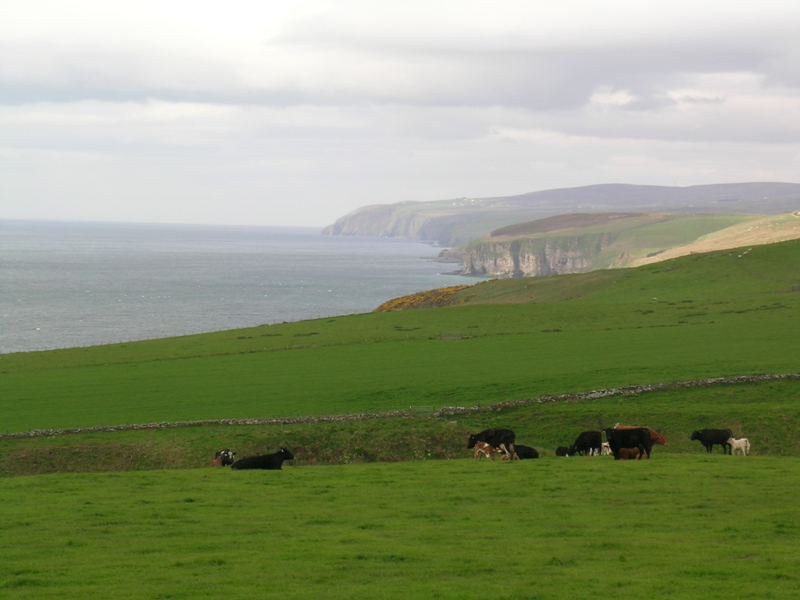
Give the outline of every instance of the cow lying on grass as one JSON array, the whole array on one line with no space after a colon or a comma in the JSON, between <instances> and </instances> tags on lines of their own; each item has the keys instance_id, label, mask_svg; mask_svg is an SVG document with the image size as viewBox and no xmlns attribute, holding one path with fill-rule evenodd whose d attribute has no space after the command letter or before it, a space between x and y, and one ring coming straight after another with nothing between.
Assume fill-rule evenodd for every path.
<instances>
[{"instance_id":1,"label":"cow lying on grass","mask_svg":"<svg viewBox=\"0 0 800 600\"><path fill-rule=\"evenodd\" d=\"M732 455L736 453L737 449L745 457L750 451L750 441L746 438L736 439L732 437L728 439L728 445L730 446Z\"/></svg>"},{"instance_id":2,"label":"cow lying on grass","mask_svg":"<svg viewBox=\"0 0 800 600\"><path fill-rule=\"evenodd\" d=\"M567 457L569 456L569 448L562 446L560 446L556 448L556 456Z\"/></svg>"},{"instance_id":3,"label":"cow lying on grass","mask_svg":"<svg viewBox=\"0 0 800 600\"><path fill-rule=\"evenodd\" d=\"M231 466L232 469L255 469L278 470L282 470L282 463L286 460L291 460L295 457L289 450L282 446L278 452L266 455L261 455L246 457L234 462Z\"/></svg>"},{"instance_id":4,"label":"cow lying on grass","mask_svg":"<svg viewBox=\"0 0 800 600\"><path fill-rule=\"evenodd\" d=\"M539 453L535 448L522 445L515 444L515 448L514 459L539 459ZM503 459L505 460L505 456Z\"/></svg>"},{"instance_id":5,"label":"cow lying on grass","mask_svg":"<svg viewBox=\"0 0 800 600\"><path fill-rule=\"evenodd\" d=\"M483 430L476 434L470 434L468 441L467 448L470 449L474 448L477 442L485 442L500 450L509 458L513 458L514 448L515 434L511 429L497 428Z\"/></svg>"},{"instance_id":6,"label":"cow lying on grass","mask_svg":"<svg viewBox=\"0 0 800 600\"><path fill-rule=\"evenodd\" d=\"M224 449L215 453L214 461L213 459L212 463L212 467L231 466L234 462L234 458L236 453L228 449Z\"/></svg>"}]
</instances>

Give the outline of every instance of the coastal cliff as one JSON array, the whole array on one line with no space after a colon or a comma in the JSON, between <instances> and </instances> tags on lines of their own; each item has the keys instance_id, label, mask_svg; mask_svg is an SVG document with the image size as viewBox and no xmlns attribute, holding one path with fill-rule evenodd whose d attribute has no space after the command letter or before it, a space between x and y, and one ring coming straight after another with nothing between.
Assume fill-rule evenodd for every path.
<instances>
[{"instance_id":1,"label":"coastal cliff","mask_svg":"<svg viewBox=\"0 0 800 600\"><path fill-rule=\"evenodd\" d=\"M613 243L614 239L609 233L586 236L562 237L544 239L523 239L472 244L458 251L451 251L447 257L462 262L461 274L475 276L514 277L539 276L587 272L593 270L595 262L604 250Z\"/></svg>"},{"instance_id":2,"label":"coastal cliff","mask_svg":"<svg viewBox=\"0 0 800 600\"><path fill-rule=\"evenodd\" d=\"M600 213L563 215L502 228L461 247L441 252L440 259L463 263L459 274L486 277L519 277L579 273L601 269L634 266L685 254L782 241L800 236L800 211L773 216L702 214L674 215L659 213Z\"/></svg>"},{"instance_id":3,"label":"coastal cliff","mask_svg":"<svg viewBox=\"0 0 800 600\"><path fill-rule=\"evenodd\" d=\"M364 206L338 219L321 232L326 235L335 235L412 238L452 247L467 243L497 229L567 213L584 213L635 212L685 214L693 213L762 214L776 214L797 210L800 202L800 184L774 183L757 183L725 184L679 187L609 184L539 191L515 196L479 198L460 198L424 202L408 201L389 204Z\"/></svg>"}]
</instances>

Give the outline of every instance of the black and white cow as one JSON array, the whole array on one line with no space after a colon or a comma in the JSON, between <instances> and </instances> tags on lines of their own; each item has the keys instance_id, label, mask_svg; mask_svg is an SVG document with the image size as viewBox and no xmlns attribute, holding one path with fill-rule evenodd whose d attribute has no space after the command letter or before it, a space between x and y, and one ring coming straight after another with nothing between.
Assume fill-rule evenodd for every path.
<instances>
[{"instance_id":1,"label":"black and white cow","mask_svg":"<svg viewBox=\"0 0 800 600\"><path fill-rule=\"evenodd\" d=\"M587 456L599 455L601 450L602 440L602 433L599 431L585 431L579 435L575 442L570 448L569 454L574 456L575 455L580 454Z\"/></svg>"},{"instance_id":2,"label":"black and white cow","mask_svg":"<svg viewBox=\"0 0 800 600\"><path fill-rule=\"evenodd\" d=\"M286 448L282 446L278 452L266 455L261 455L246 457L234 462L231 466L232 469L255 469L278 470L282 470L282 463L286 460L292 460L295 456Z\"/></svg>"},{"instance_id":3,"label":"black and white cow","mask_svg":"<svg viewBox=\"0 0 800 600\"><path fill-rule=\"evenodd\" d=\"M476 434L470 434L468 441L467 448L472 449L478 441L487 443L503 452L508 459L512 458L514 453L514 448L515 434L512 430L501 428L494 428L484 430Z\"/></svg>"},{"instance_id":4,"label":"black and white cow","mask_svg":"<svg viewBox=\"0 0 800 600\"><path fill-rule=\"evenodd\" d=\"M215 453L214 461L213 459L212 464L213 467L224 466L230 466L234 463L236 452L232 451L229 449L225 449Z\"/></svg>"}]
</instances>

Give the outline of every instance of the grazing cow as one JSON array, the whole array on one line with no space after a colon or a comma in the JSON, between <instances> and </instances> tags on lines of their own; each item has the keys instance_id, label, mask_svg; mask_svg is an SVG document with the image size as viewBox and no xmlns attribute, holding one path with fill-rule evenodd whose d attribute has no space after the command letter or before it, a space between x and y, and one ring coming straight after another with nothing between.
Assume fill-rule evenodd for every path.
<instances>
[{"instance_id":1,"label":"grazing cow","mask_svg":"<svg viewBox=\"0 0 800 600\"><path fill-rule=\"evenodd\" d=\"M515 445L515 454L517 459L539 459L539 452L535 448L523 445Z\"/></svg>"},{"instance_id":2,"label":"grazing cow","mask_svg":"<svg viewBox=\"0 0 800 600\"><path fill-rule=\"evenodd\" d=\"M234 462L231 466L232 469L255 469L278 470L282 470L282 463L286 460L291 460L295 457L289 450L282 446L278 452L266 455L261 455L246 457Z\"/></svg>"},{"instance_id":3,"label":"grazing cow","mask_svg":"<svg viewBox=\"0 0 800 600\"><path fill-rule=\"evenodd\" d=\"M652 443L649 430L647 428L625 429L620 429L606 428L604 431L611 450L616 460L619 460L619 451L623 448L637 448L639 451L639 460L645 455L649 458L651 453Z\"/></svg>"},{"instance_id":4,"label":"grazing cow","mask_svg":"<svg viewBox=\"0 0 800 600\"><path fill-rule=\"evenodd\" d=\"M651 438L651 442L654 444L658 444L664 446L668 446L667 440L667 436L648 427L644 427L650 432ZM635 426L623 426L618 424L613 428L618 430L637 429L641 427Z\"/></svg>"},{"instance_id":5,"label":"grazing cow","mask_svg":"<svg viewBox=\"0 0 800 600\"><path fill-rule=\"evenodd\" d=\"M569 453L570 449L566 447L562 446L556 448L556 456L570 457Z\"/></svg>"},{"instance_id":6,"label":"grazing cow","mask_svg":"<svg viewBox=\"0 0 800 600\"><path fill-rule=\"evenodd\" d=\"M570 448L569 454L575 456L573 455L581 454L585 456L599 455L602 442L602 433L599 431L585 431L579 435L575 442Z\"/></svg>"},{"instance_id":7,"label":"grazing cow","mask_svg":"<svg viewBox=\"0 0 800 600\"><path fill-rule=\"evenodd\" d=\"M601 445L601 455L605 456L608 455L612 455L611 451L610 446L607 442L603 442Z\"/></svg>"},{"instance_id":8,"label":"grazing cow","mask_svg":"<svg viewBox=\"0 0 800 600\"><path fill-rule=\"evenodd\" d=\"M474 456L475 460L479 460L482 456L486 456L487 460L488 459L494 460L494 453L502 453L502 451L489 444L484 442L479 441L475 443L474 452Z\"/></svg>"},{"instance_id":9,"label":"grazing cow","mask_svg":"<svg viewBox=\"0 0 800 600\"><path fill-rule=\"evenodd\" d=\"M728 440L733 437L730 429L707 429L703 430L697 430L693 431L690 440L699 440L708 453L711 453L714 445L720 445L723 450L723 454L727 454L730 449Z\"/></svg>"},{"instance_id":10,"label":"grazing cow","mask_svg":"<svg viewBox=\"0 0 800 600\"><path fill-rule=\"evenodd\" d=\"M215 453L214 461L213 459L212 463L212 467L228 466L232 465L234 461L234 457L236 453L228 449L224 449Z\"/></svg>"},{"instance_id":11,"label":"grazing cow","mask_svg":"<svg viewBox=\"0 0 800 600\"><path fill-rule=\"evenodd\" d=\"M736 439L731 437L728 441L728 445L730 446L732 455L736 453L737 449L745 457L750 451L750 441L746 438Z\"/></svg>"},{"instance_id":12,"label":"grazing cow","mask_svg":"<svg viewBox=\"0 0 800 600\"><path fill-rule=\"evenodd\" d=\"M467 448L472 449L478 441L485 442L499 449L509 458L513 457L514 449L515 434L511 429L497 428L483 430L476 434L470 434L468 441Z\"/></svg>"}]
</instances>

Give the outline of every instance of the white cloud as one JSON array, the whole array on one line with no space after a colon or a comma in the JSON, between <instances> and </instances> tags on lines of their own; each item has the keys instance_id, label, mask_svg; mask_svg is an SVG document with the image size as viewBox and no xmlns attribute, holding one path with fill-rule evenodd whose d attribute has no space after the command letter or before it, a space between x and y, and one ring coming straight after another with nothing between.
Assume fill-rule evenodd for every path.
<instances>
[{"instance_id":1,"label":"white cloud","mask_svg":"<svg viewBox=\"0 0 800 600\"><path fill-rule=\"evenodd\" d=\"M14 198L6 216L231 222L282 224L324 224L361 204L442 197L492 195L609 181L688 184L753 179L796 180L800 142L800 4L788 0L645 3L623 0L405 2L355 1L282 2L160 1L122 2L5 0L0 29L0 172Z\"/></svg>"}]
</instances>

